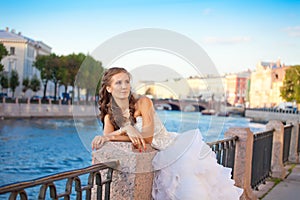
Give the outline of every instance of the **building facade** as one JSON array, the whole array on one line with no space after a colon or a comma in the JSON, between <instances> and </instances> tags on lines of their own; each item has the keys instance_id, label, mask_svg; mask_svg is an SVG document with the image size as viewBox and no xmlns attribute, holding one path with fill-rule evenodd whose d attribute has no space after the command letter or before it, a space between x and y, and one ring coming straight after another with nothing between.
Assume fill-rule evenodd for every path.
<instances>
[{"instance_id":1,"label":"building facade","mask_svg":"<svg viewBox=\"0 0 300 200\"><path fill-rule=\"evenodd\" d=\"M234 74L226 75L226 92L227 102L232 105L240 104L244 104L248 102L248 89L249 91L248 84L251 73L250 71L244 71L246 72L242 72Z\"/></svg>"},{"instance_id":2,"label":"building facade","mask_svg":"<svg viewBox=\"0 0 300 200\"><path fill-rule=\"evenodd\" d=\"M136 93L142 95L147 94L153 96L153 98L161 98L184 99L189 99L209 101L213 99L217 101L225 101L225 76L215 76L205 75L207 76L199 77L179 78L166 81L159 82L147 81L142 81L133 87L135 89Z\"/></svg>"},{"instance_id":3,"label":"building facade","mask_svg":"<svg viewBox=\"0 0 300 200\"><path fill-rule=\"evenodd\" d=\"M4 66L4 71L9 74L12 70L16 70L19 76L20 86L16 88L15 95L16 97L22 95L22 82L25 77L31 79L35 74L40 78L40 72L33 65L37 56L40 55L49 55L51 52L51 47L47 45L41 41L37 41L22 35L20 32L16 33L14 29L10 30L7 27L6 30L0 30L0 41L6 48L9 54L3 58L1 62ZM9 95L12 91L8 91ZM42 84L41 87L42 89Z\"/></svg>"},{"instance_id":4,"label":"building facade","mask_svg":"<svg viewBox=\"0 0 300 200\"><path fill-rule=\"evenodd\" d=\"M254 108L259 107L273 107L277 105L281 102L284 102L280 95L280 87L282 87L286 69L290 68L284 65L279 61L276 62L259 62L256 67L256 71L252 72L251 75L250 98L250 107Z\"/></svg>"}]
</instances>

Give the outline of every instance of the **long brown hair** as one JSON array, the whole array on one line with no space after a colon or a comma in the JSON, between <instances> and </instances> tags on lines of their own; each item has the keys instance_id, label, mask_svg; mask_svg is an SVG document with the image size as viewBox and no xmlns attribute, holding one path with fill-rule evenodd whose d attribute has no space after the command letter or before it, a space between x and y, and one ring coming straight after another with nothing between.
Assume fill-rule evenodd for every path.
<instances>
[{"instance_id":1,"label":"long brown hair","mask_svg":"<svg viewBox=\"0 0 300 200\"><path fill-rule=\"evenodd\" d=\"M111 80L113 76L120 73L124 73L128 74L128 75L131 80L131 76L130 74L126 69L117 67L113 67L106 70L102 76L101 85L99 93L99 101L98 101L100 113L100 118L102 122L103 126L104 126L104 117L108 114L111 122L114 127L115 130L119 129L124 123L126 119L127 118L123 117L121 108L118 106L111 94L111 93L108 92L106 88L111 85ZM128 98L129 98L129 105L130 115L129 119L132 125L136 122L134 116L136 99L131 92Z\"/></svg>"}]
</instances>

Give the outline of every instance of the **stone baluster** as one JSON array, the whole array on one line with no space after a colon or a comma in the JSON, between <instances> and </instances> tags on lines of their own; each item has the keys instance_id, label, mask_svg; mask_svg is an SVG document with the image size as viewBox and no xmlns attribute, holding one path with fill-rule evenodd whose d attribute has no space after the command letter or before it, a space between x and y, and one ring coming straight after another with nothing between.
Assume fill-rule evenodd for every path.
<instances>
[{"instance_id":1,"label":"stone baluster","mask_svg":"<svg viewBox=\"0 0 300 200\"><path fill-rule=\"evenodd\" d=\"M283 164L283 154L284 134L284 126L282 123L282 122L275 120L271 120L266 126L267 129L269 130L274 129L273 136L272 158L271 164L272 176L272 177L284 179L286 175L286 171Z\"/></svg>"},{"instance_id":2,"label":"stone baluster","mask_svg":"<svg viewBox=\"0 0 300 200\"><path fill-rule=\"evenodd\" d=\"M289 156L288 160L293 163L298 163L299 161L299 156L297 150L299 138L299 121L297 120L291 120L287 121L287 124L291 124L293 125L292 129L291 138L290 149Z\"/></svg>"},{"instance_id":3,"label":"stone baluster","mask_svg":"<svg viewBox=\"0 0 300 200\"><path fill-rule=\"evenodd\" d=\"M239 139L236 143L235 160L234 165L234 169L233 178L235 181L235 185L239 187L244 189L244 193L243 194L240 198L240 200L256 200L257 198L253 192L251 186L252 161L253 149L253 134L250 130L249 128L231 128L225 133L225 137L231 137L238 136Z\"/></svg>"},{"instance_id":4,"label":"stone baluster","mask_svg":"<svg viewBox=\"0 0 300 200\"><path fill-rule=\"evenodd\" d=\"M130 142L107 142L97 151L93 152L92 159L93 164L106 162L111 161L119 161L119 166L114 170L113 175L113 179L111 185L110 195L110 199L121 200L141 200L139 199L147 200L151 200L152 198L151 194L154 175L152 164L152 160L155 155L157 151L152 148L148 143L146 152L140 152L136 149L133 146ZM96 199L95 193L96 191L94 188L92 196L92 199Z\"/></svg>"}]
</instances>

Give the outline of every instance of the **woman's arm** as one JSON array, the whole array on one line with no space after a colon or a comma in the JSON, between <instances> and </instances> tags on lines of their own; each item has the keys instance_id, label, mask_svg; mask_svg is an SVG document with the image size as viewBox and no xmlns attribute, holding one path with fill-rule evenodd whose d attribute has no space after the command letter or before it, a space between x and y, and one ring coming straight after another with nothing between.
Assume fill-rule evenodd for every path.
<instances>
[{"instance_id":1,"label":"woman's arm","mask_svg":"<svg viewBox=\"0 0 300 200\"><path fill-rule=\"evenodd\" d=\"M142 133L141 134L146 142L150 144L152 143L154 131L154 116L155 112L152 101L147 97L141 97L138 102L138 108L141 114L143 121Z\"/></svg>"},{"instance_id":2,"label":"woman's arm","mask_svg":"<svg viewBox=\"0 0 300 200\"><path fill-rule=\"evenodd\" d=\"M107 114L104 119L104 125L103 136L97 136L93 139L92 144L92 149L99 149L105 142L110 141L131 142L140 149L142 145L143 146L145 150L145 146L146 148L145 142L141 135L134 133L133 132L129 127L125 128L122 128L118 130L114 130L114 128L110 121L109 117ZM133 134L130 134L130 136L126 135L126 131L129 131Z\"/></svg>"}]
</instances>

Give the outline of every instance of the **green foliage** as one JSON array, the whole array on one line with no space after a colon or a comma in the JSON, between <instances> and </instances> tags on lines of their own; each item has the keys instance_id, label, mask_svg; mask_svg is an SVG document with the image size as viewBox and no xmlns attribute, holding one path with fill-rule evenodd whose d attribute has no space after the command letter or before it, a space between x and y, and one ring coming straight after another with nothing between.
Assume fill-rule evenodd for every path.
<instances>
[{"instance_id":1,"label":"green foliage","mask_svg":"<svg viewBox=\"0 0 300 200\"><path fill-rule=\"evenodd\" d=\"M51 55L38 55L36 58L36 60L33 65L39 70L41 74L41 78L44 86L44 90L43 95L45 98L46 94L46 93L48 81L52 79L52 75L51 68L49 63L51 62Z\"/></svg>"},{"instance_id":2,"label":"green foliage","mask_svg":"<svg viewBox=\"0 0 300 200\"><path fill-rule=\"evenodd\" d=\"M97 89L99 86L101 76L103 72L102 62L97 61L91 56L87 56L81 53L77 54L73 54L75 53L66 56L58 56L54 54L38 56L34 65L41 73L41 78L44 85L44 96L46 93L46 89L48 81L53 81L56 88L58 84L65 86L65 92L67 92L67 87L71 86L75 87L75 79L77 88L87 89L87 95L93 95L98 94ZM55 88L55 92L54 96L56 96L56 90Z\"/></svg>"},{"instance_id":3,"label":"green foliage","mask_svg":"<svg viewBox=\"0 0 300 200\"><path fill-rule=\"evenodd\" d=\"M96 60L92 57L88 55L82 64L77 74L76 81L76 85L77 87L86 89L86 100L88 100L90 95L94 96L98 95L98 91L100 86L101 78L104 68L102 67L102 63Z\"/></svg>"},{"instance_id":4,"label":"green foliage","mask_svg":"<svg viewBox=\"0 0 300 200\"><path fill-rule=\"evenodd\" d=\"M286 70L285 79L284 79L282 88L280 90L280 94L283 99L289 102L291 102L295 100L298 103L300 103L300 65L295 65L297 66L293 66Z\"/></svg>"},{"instance_id":5,"label":"green foliage","mask_svg":"<svg viewBox=\"0 0 300 200\"><path fill-rule=\"evenodd\" d=\"M8 52L4 45L1 43L0 44L0 61L1 63L1 61L3 58L4 57L8 55ZM4 71L4 66L0 63L0 69L0 73Z\"/></svg>"},{"instance_id":6,"label":"green foliage","mask_svg":"<svg viewBox=\"0 0 300 200\"><path fill-rule=\"evenodd\" d=\"M41 87L41 83L36 74L32 77L32 78L30 82L30 89L35 92L39 91Z\"/></svg>"},{"instance_id":7,"label":"green foliage","mask_svg":"<svg viewBox=\"0 0 300 200\"><path fill-rule=\"evenodd\" d=\"M18 87L20 83L19 81L19 77L17 72L16 70L13 70L12 69L11 74L9 81L10 85L9 83L11 90L12 88L13 93L13 97L14 97L14 93L17 86Z\"/></svg>"},{"instance_id":8,"label":"green foliage","mask_svg":"<svg viewBox=\"0 0 300 200\"><path fill-rule=\"evenodd\" d=\"M22 84L23 86L22 91L25 93L29 88L30 90L30 79L27 77L23 79Z\"/></svg>"},{"instance_id":9,"label":"green foliage","mask_svg":"<svg viewBox=\"0 0 300 200\"><path fill-rule=\"evenodd\" d=\"M9 80L7 74L2 74L0 78L0 84L2 88L2 89L6 89L9 88Z\"/></svg>"}]
</instances>

